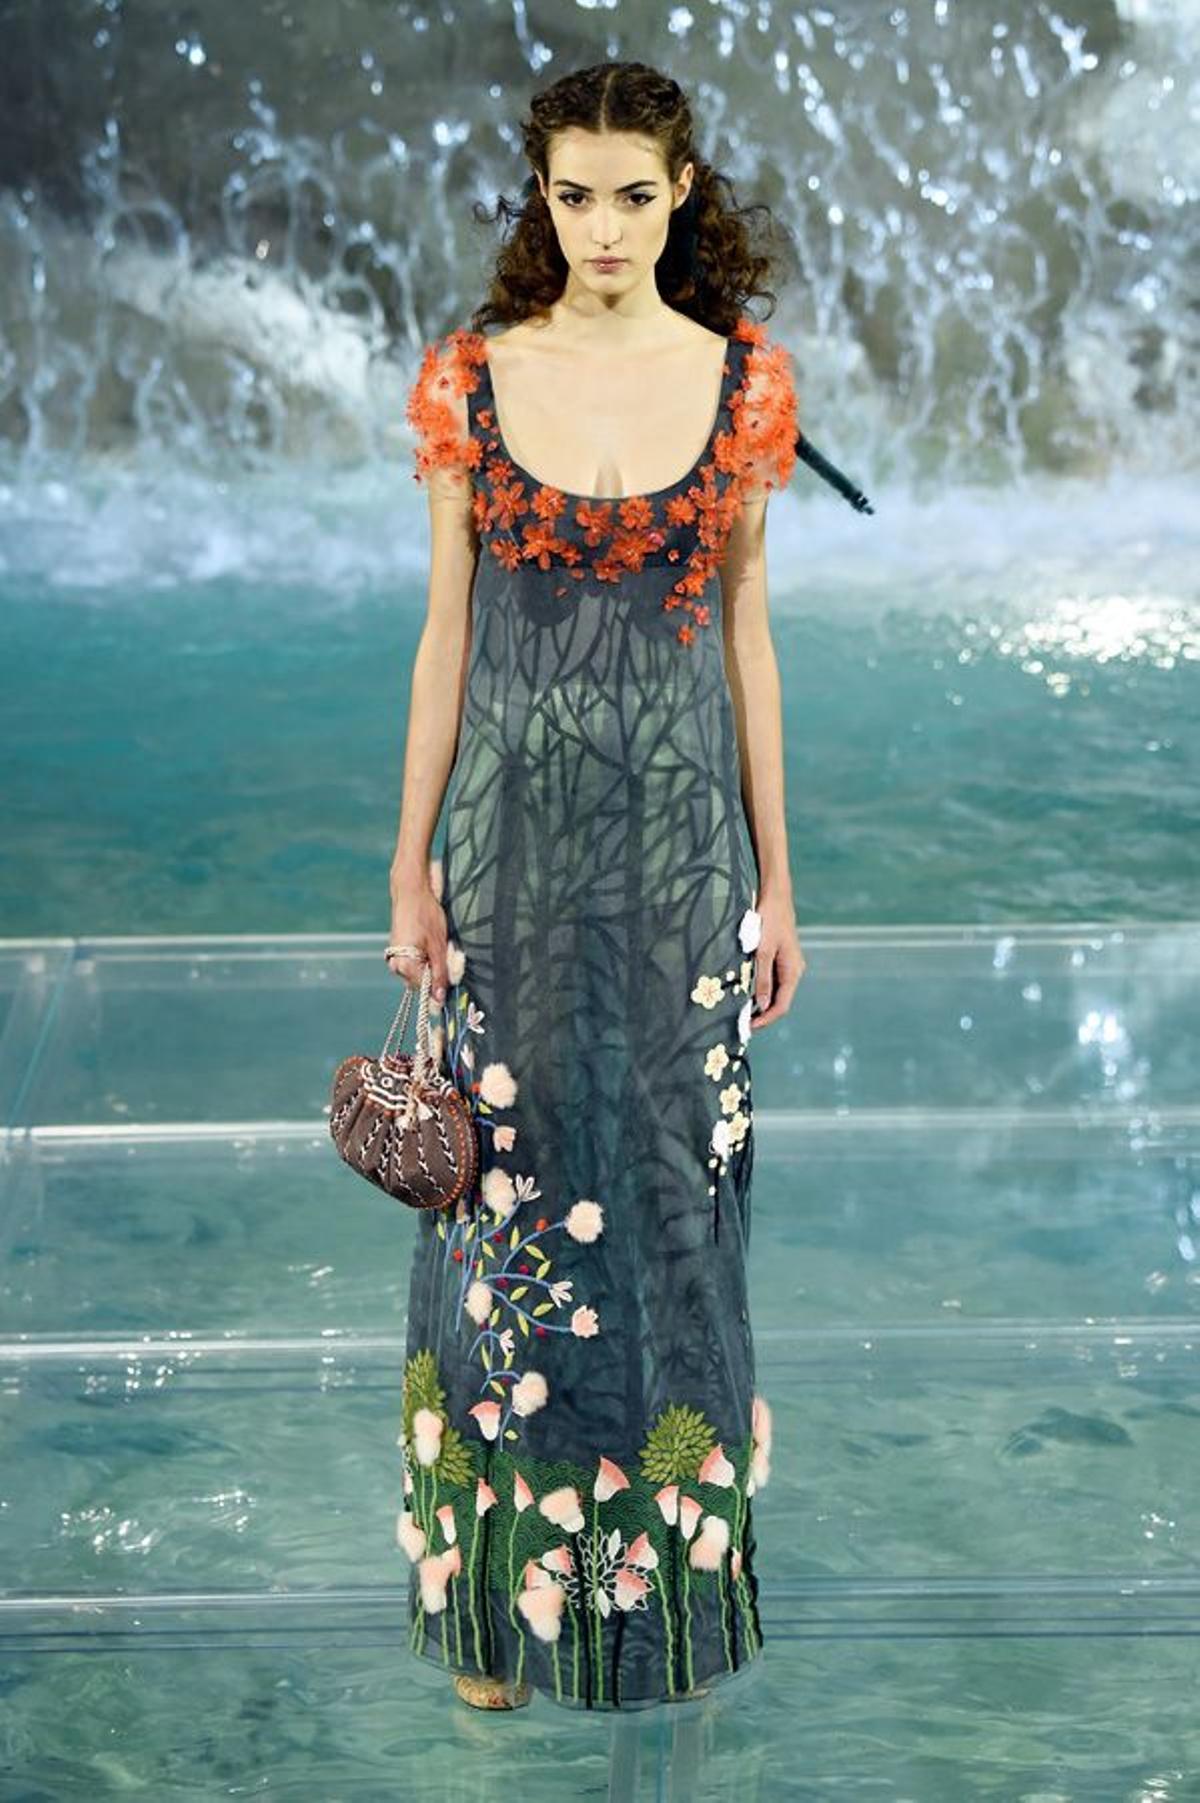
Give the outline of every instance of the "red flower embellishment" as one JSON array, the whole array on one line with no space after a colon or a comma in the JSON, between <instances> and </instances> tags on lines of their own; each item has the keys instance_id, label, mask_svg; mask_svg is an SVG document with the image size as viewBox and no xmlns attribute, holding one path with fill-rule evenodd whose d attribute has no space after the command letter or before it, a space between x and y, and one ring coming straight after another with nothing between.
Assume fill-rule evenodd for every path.
<instances>
[{"instance_id":1,"label":"red flower embellishment","mask_svg":"<svg viewBox=\"0 0 1200 1803\"><path fill-rule=\"evenodd\" d=\"M570 541L556 536L549 525L530 525L523 527L524 542L521 555L526 559L536 561L543 570L550 568L556 557L568 563L577 562L581 555L579 548Z\"/></svg>"},{"instance_id":2,"label":"red flower embellishment","mask_svg":"<svg viewBox=\"0 0 1200 1803\"><path fill-rule=\"evenodd\" d=\"M612 503L591 503L584 501L577 507L575 515L576 523L585 529L585 542L590 546L595 546L612 531Z\"/></svg>"},{"instance_id":3,"label":"red flower embellishment","mask_svg":"<svg viewBox=\"0 0 1200 1803\"><path fill-rule=\"evenodd\" d=\"M531 502L533 512L545 520L553 520L565 509L567 502L565 494L560 490L543 484L535 492Z\"/></svg>"}]
</instances>

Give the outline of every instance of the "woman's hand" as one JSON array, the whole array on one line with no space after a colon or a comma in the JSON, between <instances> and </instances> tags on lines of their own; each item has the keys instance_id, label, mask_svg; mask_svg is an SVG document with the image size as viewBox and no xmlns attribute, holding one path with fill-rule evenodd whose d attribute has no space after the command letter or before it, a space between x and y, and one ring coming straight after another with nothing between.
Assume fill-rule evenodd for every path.
<instances>
[{"instance_id":1,"label":"woman's hand","mask_svg":"<svg viewBox=\"0 0 1200 1803\"><path fill-rule=\"evenodd\" d=\"M761 1012L751 1015L750 1025L753 1032L779 1019L788 1012L797 986L806 969L806 962L797 934L791 889L785 892L766 892L760 897L757 909L762 921L760 941L755 954L754 1001Z\"/></svg>"},{"instance_id":2,"label":"woman's hand","mask_svg":"<svg viewBox=\"0 0 1200 1803\"><path fill-rule=\"evenodd\" d=\"M387 944L410 944L419 948L431 968L431 999L438 1007L444 1002L448 980L447 959L448 935L445 913L432 888L430 876L407 878L394 877L392 883L391 927ZM421 956L392 954L386 961L393 973L404 978L412 989L420 988L425 965Z\"/></svg>"}]
</instances>

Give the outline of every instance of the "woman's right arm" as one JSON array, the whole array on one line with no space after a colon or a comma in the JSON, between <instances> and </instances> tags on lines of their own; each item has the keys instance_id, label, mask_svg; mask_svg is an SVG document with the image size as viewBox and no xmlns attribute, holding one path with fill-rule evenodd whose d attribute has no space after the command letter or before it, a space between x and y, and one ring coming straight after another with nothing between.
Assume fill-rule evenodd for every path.
<instances>
[{"instance_id":1,"label":"woman's right arm","mask_svg":"<svg viewBox=\"0 0 1200 1803\"><path fill-rule=\"evenodd\" d=\"M390 873L391 923L389 943L407 942L422 946L430 960L433 999L443 1001L447 982L445 917L431 883L430 846L457 751L471 641L471 591L480 546L473 516L466 395L459 391L449 354L430 346L408 404L408 419L418 429L417 474L427 489L430 525L430 566L426 617L413 662L399 827ZM389 966L416 987L423 971L419 959L391 957Z\"/></svg>"}]
</instances>

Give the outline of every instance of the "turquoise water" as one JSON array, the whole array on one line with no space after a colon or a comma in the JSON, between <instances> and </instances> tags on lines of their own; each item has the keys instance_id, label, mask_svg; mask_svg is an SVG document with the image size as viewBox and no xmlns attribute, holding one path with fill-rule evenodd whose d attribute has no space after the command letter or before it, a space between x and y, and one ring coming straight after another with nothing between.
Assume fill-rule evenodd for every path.
<instances>
[{"instance_id":1,"label":"turquoise water","mask_svg":"<svg viewBox=\"0 0 1200 1803\"><path fill-rule=\"evenodd\" d=\"M787 815L799 923L1181 919L1193 914L1200 880L1200 554L1187 482L1032 488L1026 496L949 493L918 503L879 492L873 519L802 485L773 503L769 542L773 629L783 685ZM386 933L411 662L424 611L425 518L402 464L308 502L279 483L124 493L120 505L75 499L66 525L44 504L9 541L0 588L0 658L8 675L0 917L8 934L335 930Z\"/></svg>"}]
</instances>

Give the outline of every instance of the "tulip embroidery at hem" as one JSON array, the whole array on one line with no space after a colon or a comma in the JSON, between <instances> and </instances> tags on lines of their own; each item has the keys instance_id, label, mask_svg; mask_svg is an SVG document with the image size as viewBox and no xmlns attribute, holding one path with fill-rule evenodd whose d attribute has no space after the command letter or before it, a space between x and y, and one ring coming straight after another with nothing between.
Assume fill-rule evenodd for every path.
<instances>
[{"instance_id":1,"label":"tulip embroidery at hem","mask_svg":"<svg viewBox=\"0 0 1200 1803\"><path fill-rule=\"evenodd\" d=\"M765 1398L753 1397L750 1433L740 1447L724 1447L703 1411L675 1402L660 1411L639 1451L619 1461L600 1453L591 1467L541 1460L465 1438L448 1418L434 1354L422 1348L405 1365L402 1429L404 1500L396 1528L397 1541L412 1563L411 1648L448 1668L528 1681L560 1703L616 1709L672 1697L748 1664L762 1648L750 1499L770 1476L771 1414Z\"/></svg>"}]
</instances>

